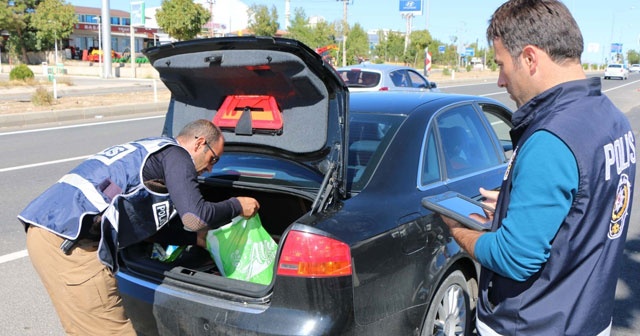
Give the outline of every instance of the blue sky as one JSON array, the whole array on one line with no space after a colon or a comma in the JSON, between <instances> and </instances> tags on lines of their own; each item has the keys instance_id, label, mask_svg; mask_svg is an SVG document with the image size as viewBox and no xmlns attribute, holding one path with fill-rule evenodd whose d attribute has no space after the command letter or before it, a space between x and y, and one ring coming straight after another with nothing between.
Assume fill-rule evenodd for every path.
<instances>
[{"instance_id":1,"label":"blue sky","mask_svg":"<svg viewBox=\"0 0 640 336\"><path fill-rule=\"evenodd\" d=\"M568 6L582 30L585 42L584 62L597 62L608 56L610 43L623 43L623 53L630 49L640 50L640 6L640 0L565 0L564 3ZM484 35L488 20L495 9L506 0L424 0L423 8L428 11L430 15L414 16L412 30L428 28L434 38L446 43L451 43L451 36L458 36L458 42L465 43L477 42L482 46L487 46ZM365 30L388 29L399 31L406 31L406 21L401 15L399 9L399 0L350 0L347 10L349 24L359 23ZM291 0L290 4L292 16L295 8L303 8L308 17L318 15L329 21L342 20L343 14L343 2L334 0ZM270 8L275 5L279 18L280 26L284 28L285 0L247 0L242 1L249 6L253 4L265 5ZM110 8L130 11L130 0L110 0ZM72 4L85 6L100 7L103 0L66 0ZM145 0L146 7L156 7L161 5L162 0ZM214 0L219 3L232 0ZM207 1L199 0L202 4Z\"/></svg>"}]
</instances>

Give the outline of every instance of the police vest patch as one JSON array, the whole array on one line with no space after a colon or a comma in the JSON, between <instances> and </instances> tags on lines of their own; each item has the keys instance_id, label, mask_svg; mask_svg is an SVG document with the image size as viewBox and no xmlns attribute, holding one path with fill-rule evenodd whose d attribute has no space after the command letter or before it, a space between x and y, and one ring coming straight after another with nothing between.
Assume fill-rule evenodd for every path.
<instances>
[{"instance_id":1,"label":"police vest patch","mask_svg":"<svg viewBox=\"0 0 640 336\"><path fill-rule=\"evenodd\" d=\"M628 216L628 210L630 205L631 191L631 185L628 176L625 174L621 174L617 189L616 198L614 204L608 235L609 239L614 239L619 238L623 231L627 216Z\"/></svg>"},{"instance_id":2,"label":"police vest patch","mask_svg":"<svg viewBox=\"0 0 640 336\"><path fill-rule=\"evenodd\" d=\"M153 212L157 230L158 230L168 222L170 218L170 208L169 201L162 202L153 204Z\"/></svg>"}]
</instances>

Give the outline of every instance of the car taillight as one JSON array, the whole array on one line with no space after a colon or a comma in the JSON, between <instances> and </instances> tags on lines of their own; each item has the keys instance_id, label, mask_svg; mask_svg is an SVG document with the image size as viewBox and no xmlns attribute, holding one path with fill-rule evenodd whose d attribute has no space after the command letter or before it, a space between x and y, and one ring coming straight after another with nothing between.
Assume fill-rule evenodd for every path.
<instances>
[{"instance_id":1,"label":"car taillight","mask_svg":"<svg viewBox=\"0 0 640 336\"><path fill-rule=\"evenodd\" d=\"M388 87L384 86L386 87L382 87L378 90L381 91L388 91L389 89L389 87Z\"/></svg>"},{"instance_id":2,"label":"car taillight","mask_svg":"<svg viewBox=\"0 0 640 336\"><path fill-rule=\"evenodd\" d=\"M300 277L331 277L351 275L352 273L350 249L347 244L331 238L310 233L292 230L287 236L283 246L277 269L277 275L293 276Z\"/></svg>"}]
</instances>

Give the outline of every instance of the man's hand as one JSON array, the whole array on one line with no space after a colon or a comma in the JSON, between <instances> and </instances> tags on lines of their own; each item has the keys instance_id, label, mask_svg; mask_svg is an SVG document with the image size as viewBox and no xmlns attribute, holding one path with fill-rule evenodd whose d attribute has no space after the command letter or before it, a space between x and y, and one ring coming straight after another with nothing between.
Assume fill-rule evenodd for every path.
<instances>
[{"instance_id":1,"label":"man's hand","mask_svg":"<svg viewBox=\"0 0 640 336\"><path fill-rule=\"evenodd\" d=\"M242 208L242 216L247 219L255 215L258 211L260 207L259 203L254 198L248 197L236 197L240 203Z\"/></svg>"},{"instance_id":2,"label":"man's hand","mask_svg":"<svg viewBox=\"0 0 640 336\"><path fill-rule=\"evenodd\" d=\"M491 190L487 190L481 187L479 188L480 194L486 199L482 202L494 208L494 210L497 204L497 200L499 195L499 191Z\"/></svg>"},{"instance_id":3,"label":"man's hand","mask_svg":"<svg viewBox=\"0 0 640 336\"><path fill-rule=\"evenodd\" d=\"M453 237L460 246L471 255L472 258L475 258L474 250L476 241L484 232L475 231L467 228L458 222L441 214L442 221L448 226ZM499 191L487 190L483 188L479 189L481 195L486 199L482 202L490 206L495 209L497 202ZM493 220L494 213L490 211L485 210L485 217L480 214L470 214L471 218L483 223L488 221Z\"/></svg>"},{"instance_id":4,"label":"man's hand","mask_svg":"<svg viewBox=\"0 0 640 336\"><path fill-rule=\"evenodd\" d=\"M497 199L500 191L488 190L481 187L479 190L484 199L483 203L488 206L495 210L497 203ZM484 209L484 216L480 214L473 213L469 217L479 222L484 223L491 221L493 221L494 215L494 211Z\"/></svg>"},{"instance_id":5,"label":"man's hand","mask_svg":"<svg viewBox=\"0 0 640 336\"><path fill-rule=\"evenodd\" d=\"M198 247L199 246L206 249L207 245L206 244L206 237L209 230L209 228L205 228L207 229L204 229L197 231L197 239L196 243Z\"/></svg>"}]
</instances>

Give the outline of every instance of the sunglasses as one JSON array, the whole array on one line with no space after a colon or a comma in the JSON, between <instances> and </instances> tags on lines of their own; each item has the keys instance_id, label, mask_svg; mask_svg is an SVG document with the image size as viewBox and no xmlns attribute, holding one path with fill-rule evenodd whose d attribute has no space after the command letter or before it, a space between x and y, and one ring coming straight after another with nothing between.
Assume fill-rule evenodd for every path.
<instances>
[{"instance_id":1,"label":"sunglasses","mask_svg":"<svg viewBox=\"0 0 640 336\"><path fill-rule=\"evenodd\" d=\"M209 145L206 139L204 143L207 148L212 152L213 156L210 162L211 165L213 165L218 162L220 158L210 145ZM196 139L198 138L197 136Z\"/></svg>"}]
</instances>

